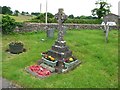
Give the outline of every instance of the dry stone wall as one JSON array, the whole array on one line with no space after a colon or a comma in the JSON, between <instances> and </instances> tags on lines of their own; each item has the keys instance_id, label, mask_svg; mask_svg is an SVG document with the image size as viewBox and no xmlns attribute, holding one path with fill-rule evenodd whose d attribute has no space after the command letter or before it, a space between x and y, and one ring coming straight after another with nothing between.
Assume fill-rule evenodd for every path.
<instances>
[{"instance_id":1,"label":"dry stone wall","mask_svg":"<svg viewBox=\"0 0 120 90\"><path fill-rule=\"evenodd\" d=\"M47 29L52 29L50 28L54 29L58 29L58 24L54 23L48 23L47 25L44 23L24 23L22 27L16 27L15 31L18 32L28 32L35 31L46 30L46 25L47 27ZM101 25L99 24L64 24L64 27L68 30L76 29L81 30L86 30L84 29L93 30L101 30ZM112 27L112 29L119 29L117 28L119 27L116 26Z\"/></svg>"}]
</instances>

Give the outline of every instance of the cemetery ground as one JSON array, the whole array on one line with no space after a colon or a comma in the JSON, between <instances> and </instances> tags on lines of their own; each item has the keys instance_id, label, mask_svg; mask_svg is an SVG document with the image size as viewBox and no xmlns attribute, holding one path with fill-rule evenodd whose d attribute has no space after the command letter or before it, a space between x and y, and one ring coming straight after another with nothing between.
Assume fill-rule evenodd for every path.
<instances>
[{"instance_id":1,"label":"cemetery ground","mask_svg":"<svg viewBox=\"0 0 120 90\"><path fill-rule=\"evenodd\" d=\"M49 77L41 79L36 78L25 71L25 67L36 64L36 62L42 57L40 53L46 51L51 48L57 38L57 32L55 32L55 34L54 38L48 38L46 37L46 33L42 31L36 32L31 32L19 34L7 35L3 35L2 38L3 43L2 52L2 60L3 58L2 65L2 70L3 78L5 78L23 87L32 88L113 88L118 87L118 32L119 31L115 30L110 31L109 36L109 42L105 44L105 39L104 34L102 30L68 30L63 39L67 41L67 46L69 46L70 50L72 50L74 56L76 56L79 60L83 61L82 62L78 67L71 71L67 73L63 74L54 74ZM24 44L25 49L26 47L26 52L18 54L11 54L4 51L8 48L8 44L12 41L22 41Z\"/></svg>"}]
</instances>

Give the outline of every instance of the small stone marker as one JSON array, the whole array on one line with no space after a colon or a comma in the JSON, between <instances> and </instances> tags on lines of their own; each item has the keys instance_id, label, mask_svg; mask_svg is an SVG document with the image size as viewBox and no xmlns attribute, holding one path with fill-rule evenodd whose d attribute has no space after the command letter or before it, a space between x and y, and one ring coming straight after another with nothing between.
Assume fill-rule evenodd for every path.
<instances>
[{"instance_id":1,"label":"small stone marker","mask_svg":"<svg viewBox=\"0 0 120 90\"><path fill-rule=\"evenodd\" d=\"M47 31L47 37L51 37L49 38L54 37L54 29L53 28L49 28Z\"/></svg>"}]
</instances>

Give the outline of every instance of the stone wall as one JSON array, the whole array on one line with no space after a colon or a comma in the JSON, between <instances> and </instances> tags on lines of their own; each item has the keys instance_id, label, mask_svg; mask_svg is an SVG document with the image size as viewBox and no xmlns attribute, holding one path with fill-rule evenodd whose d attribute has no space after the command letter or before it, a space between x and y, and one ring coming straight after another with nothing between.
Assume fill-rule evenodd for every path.
<instances>
[{"instance_id":1,"label":"stone wall","mask_svg":"<svg viewBox=\"0 0 120 90\"><path fill-rule=\"evenodd\" d=\"M18 32L29 32L33 31L46 30L46 24L44 23L24 23L22 27L16 27L15 31ZM76 29L80 29L78 30L84 29L95 30L102 29L100 27L102 26L99 24L64 24L65 29L69 30ZM52 29L50 28L54 29L58 29L58 24L54 23L48 23L47 25L47 29ZM117 28L119 27L116 26L112 27L112 29L119 29Z\"/></svg>"}]
</instances>

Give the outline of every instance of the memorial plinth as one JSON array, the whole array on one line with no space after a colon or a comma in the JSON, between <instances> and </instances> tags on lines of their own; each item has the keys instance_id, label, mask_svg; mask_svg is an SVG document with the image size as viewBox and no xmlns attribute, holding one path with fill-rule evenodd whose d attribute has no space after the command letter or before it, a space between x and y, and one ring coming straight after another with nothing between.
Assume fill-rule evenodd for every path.
<instances>
[{"instance_id":1,"label":"memorial plinth","mask_svg":"<svg viewBox=\"0 0 120 90\"><path fill-rule=\"evenodd\" d=\"M45 53L42 58L43 63L48 65L49 66L53 67L55 68L55 72L59 73L66 72L74 68L80 64L80 61L75 58L72 54L72 52L66 44L66 42L63 38L64 34L63 23L67 18L67 17L63 11L63 9L59 9L57 14L55 14L55 18L57 19L58 23L59 32L58 33L58 38L55 42L55 43L51 48L51 49L46 52ZM52 59L48 58L51 57ZM55 60L52 60L53 58Z\"/></svg>"},{"instance_id":2,"label":"memorial plinth","mask_svg":"<svg viewBox=\"0 0 120 90\"><path fill-rule=\"evenodd\" d=\"M66 44L66 42L63 38L64 34L63 23L67 18L67 17L63 11L63 9L59 9L58 13L55 16L56 20L57 18L59 31L58 33L58 37L54 44L55 45L52 45L51 49L45 52L41 53L42 57L42 59L38 61L38 66L34 65L36 66L32 66L32 70L34 70L34 75L36 75L40 77L42 76L43 77L49 76L52 73L64 73L69 71L73 69L79 65L81 63L80 60L79 60L72 55L72 52ZM26 71L30 73L31 73L31 67L27 67L29 68L26 68ZM37 69L38 71L35 70Z\"/></svg>"}]
</instances>

